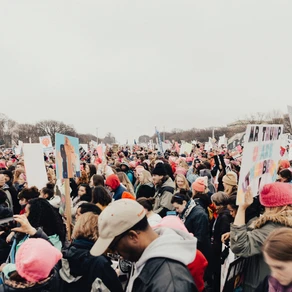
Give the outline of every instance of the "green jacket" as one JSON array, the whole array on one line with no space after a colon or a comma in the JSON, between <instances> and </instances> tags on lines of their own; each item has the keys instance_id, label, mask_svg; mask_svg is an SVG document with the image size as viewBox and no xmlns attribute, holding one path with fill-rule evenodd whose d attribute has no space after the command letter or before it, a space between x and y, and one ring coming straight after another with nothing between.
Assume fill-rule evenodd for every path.
<instances>
[{"instance_id":1,"label":"green jacket","mask_svg":"<svg viewBox=\"0 0 292 292\"><path fill-rule=\"evenodd\" d=\"M286 227L292 227L292 211L287 211L280 214L270 215L271 216L264 215L259 219L255 221L255 228L250 231L247 230L247 225L237 226L231 224L230 233L230 238L231 250L236 256L240 257L249 258L245 269L246 271L244 285L244 291L254 291L260 283L270 272L269 266L265 263L261 249L264 242L268 236L275 228Z\"/></svg>"}]
</instances>

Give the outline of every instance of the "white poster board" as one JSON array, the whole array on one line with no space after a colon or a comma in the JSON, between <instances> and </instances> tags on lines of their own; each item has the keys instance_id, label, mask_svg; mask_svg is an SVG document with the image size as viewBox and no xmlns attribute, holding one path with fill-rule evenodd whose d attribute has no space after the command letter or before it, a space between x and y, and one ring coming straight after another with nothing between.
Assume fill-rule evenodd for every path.
<instances>
[{"instance_id":1,"label":"white poster board","mask_svg":"<svg viewBox=\"0 0 292 292\"><path fill-rule=\"evenodd\" d=\"M242 162L238 186L237 203L244 202L244 195L249 185L254 196L257 196L260 188L267 183L276 182L278 163L280 159L280 154L281 136L283 129L283 125L248 125L247 127L244 144L245 146L243 152Z\"/></svg>"},{"instance_id":2,"label":"white poster board","mask_svg":"<svg viewBox=\"0 0 292 292\"><path fill-rule=\"evenodd\" d=\"M84 149L87 154L88 150L88 144L79 144L79 146L80 146Z\"/></svg>"},{"instance_id":3,"label":"white poster board","mask_svg":"<svg viewBox=\"0 0 292 292\"><path fill-rule=\"evenodd\" d=\"M227 258L225 260L223 265L221 265L221 272L220 287L220 291L222 292L224 287L224 285L226 281L227 276L230 264L235 260L235 256L233 252L232 252L230 248L229 251ZM225 244L222 244L222 252L225 248Z\"/></svg>"},{"instance_id":4,"label":"white poster board","mask_svg":"<svg viewBox=\"0 0 292 292\"><path fill-rule=\"evenodd\" d=\"M24 142L23 147L24 161L26 173L28 187L36 186L39 189L45 187L48 180L46 172L44 160L43 147L41 144L37 143L29 144Z\"/></svg>"}]
</instances>

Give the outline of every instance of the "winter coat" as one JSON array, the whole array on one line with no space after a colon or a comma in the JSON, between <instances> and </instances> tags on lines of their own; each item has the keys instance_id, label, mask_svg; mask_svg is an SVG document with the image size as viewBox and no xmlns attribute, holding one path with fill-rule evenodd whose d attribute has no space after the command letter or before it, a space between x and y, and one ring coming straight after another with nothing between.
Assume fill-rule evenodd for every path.
<instances>
[{"instance_id":1,"label":"winter coat","mask_svg":"<svg viewBox=\"0 0 292 292\"><path fill-rule=\"evenodd\" d=\"M175 185L172 179L168 178L161 186L157 186L156 189L155 196L154 194L155 201L153 209L154 212L158 214L162 217L166 216L167 211L173 210L174 209L171 203L171 201L175 187Z\"/></svg>"},{"instance_id":2,"label":"winter coat","mask_svg":"<svg viewBox=\"0 0 292 292\"><path fill-rule=\"evenodd\" d=\"M120 184L117 189L114 190L114 192L113 199L116 200L121 199L122 197L123 192L126 191L127 193L127 190L124 186Z\"/></svg>"},{"instance_id":3,"label":"winter coat","mask_svg":"<svg viewBox=\"0 0 292 292\"><path fill-rule=\"evenodd\" d=\"M237 226L231 224L230 231L230 237L231 249L234 254L239 257L249 258L248 259L244 284L244 291L255 291L255 290L259 284L270 272L268 265L264 261L261 249L264 242L268 236L275 228L286 227L292 227L292 211L286 211L273 215L264 215L254 222L255 229L248 231L247 229L247 225Z\"/></svg>"},{"instance_id":4,"label":"winter coat","mask_svg":"<svg viewBox=\"0 0 292 292\"><path fill-rule=\"evenodd\" d=\"M205 257L209 260L210 254L210 243L209 222L208 217L204 209L198 204L191 210L184 223L188 231L194 235L197 239L197 248L202 252Z\"/></svg>"},{"instance_id":5,"label":"winter coat","mask_svg":"<svg viewBox=\"0 0 292 292\"><path fill-rule=\"evenodd\" d=\"M155 194L155 188L153 184L141 184L143 185L139 185L136 192L136 199L141 198L139 197L144 197L149 198L154 196Z\"/></svg>"},{"instance_id":6,"label":"winter coat","mask_svg":"<svg viewBox=\"0 0 292 292\"><path fill-rule=\"evenodd\" d=\"M186 232L169 228L159 228L154 229L160 236L156 239L145 249L140 258L132 267L131 276L128 283L127 292L131 291L136 292L136 291L143 292L149 291L154 292L162 291L167 292L182 291L186 292L191 291L197 291L194 281L186 265L194 261L196 253L196 238Z\"/></svg>"},{"instance_id":7,"label":"winter coat","mask_svg":"<svg viewBox=\"0 0 292 292\"><path fill-rule=\"evenodd\" d=\"M203 254L198 250L197 249L196 257L194 261L187 266L193 278L197 288L199 292L205 291L204 290L205 287L204 282L204 277L205 271L208 265L208 262Z\"/></svg>"},{"instance_id":8,"label":"winter coat","mask_svg":"<svg viewBox=\"0 0 292 292\"><path fill-rule=\"evenodd\" d=\"M111 261L104 256L93 256L90 254L90 250L94 243L86 239L77 239L65 250L63 252L62 267L59 272L62 280L63 280L62 291L66 292L83 291L83 292L98 291L104 291L100 287L106 288L110 291L123 291L121 284L116 273L111 266ZM98 290L98 286L99 288L102 290Z\"/></svg>"},{"instance_id":9,"label":"winter coat","mask_svg":"<svg viewBox=\"0 0 292 292\"><path fill-rule=\"evenodd\" d=\"M224 207L224 209L218 212L218 216L214 222L213 225L212 229L211 244L211 255L209 264L210 268L211 273L212 271L214 281L213 282L213 287L214 291L220 291L221 266L221 262L220 259L222 251L222 247L221 236L226 233L230 231L230 224L233 220L228 209Z\"/></svg>"},{"instance_id":10,"label":"winter coat","mask_svg":"<svg viewBox=\"0 0 292 292\"><path fill-rule=\"evenodd\" d=\"M56 269L54 269L52 275L48 278L47 279L35 284L34 286L30 287L30 285L26 283L18 283L14 281L10 281L10 280L4 284L0 285L0 292L19 292L23 291L32 292L43 292L52 291L56 292L60 291L60 279L58 275L58 273Z\"/></svg>"}]
</instances>

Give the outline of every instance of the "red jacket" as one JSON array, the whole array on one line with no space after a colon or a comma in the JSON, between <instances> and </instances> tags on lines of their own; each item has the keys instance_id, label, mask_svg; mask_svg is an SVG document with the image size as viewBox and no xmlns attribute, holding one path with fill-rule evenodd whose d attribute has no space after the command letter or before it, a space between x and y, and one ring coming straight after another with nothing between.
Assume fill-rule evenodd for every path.
<instances>
[{"instance_id":1,"label":"red jacket","mask_svg":"<svg viewBox=\"0 0 292 292\"><path fill-rule=\"evenodd\" d=\"M204 289L204 274L206 269L208 265L208 262L203 254L198 250L197 249L195 260L187 266L193 278L199 292L202 292Z\"/></svg>"}]
</instances>

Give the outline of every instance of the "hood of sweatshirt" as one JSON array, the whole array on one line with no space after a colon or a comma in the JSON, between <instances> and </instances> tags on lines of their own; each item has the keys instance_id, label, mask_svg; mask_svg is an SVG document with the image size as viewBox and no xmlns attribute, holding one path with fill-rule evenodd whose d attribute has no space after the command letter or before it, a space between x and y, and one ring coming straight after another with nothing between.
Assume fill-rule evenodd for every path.
<instances>
[{"instance_id":1,"label":"hood of sweatshirt","mask_svg":"<svg viewBox=\"0 0 292 292\"><path fill-rule=\"evenodd\" d=\"M135 280L139 275L143 269L146 262L150 259L160 257L166 258L178 261L186 265L190 264L194 261L196 254L197 239L190 234L186 232L180 230L163 227L154 229L160 236L152 242L144 251L140 258L137 262L133 264L131 274L126 291L132 291L133 284Z\"/></svg>"},{"instance_id":2,"label":"hood of sweatshirt","mask_svg":"<svg viewBox=\"0 0 292 292\"><path fill-rule=\"evenodd\" d=\"M186 232L180 230L163 227L161 228L156 228L155 230L160 236L150 244L144 251L141 257L136 263L136 268L138 269L146 263L149 259L153 258L162 257L172 259L180 262L186 265L192 262L195 258L196 253L197 239L190 234Z\"/></svg>"}]
</instances>

